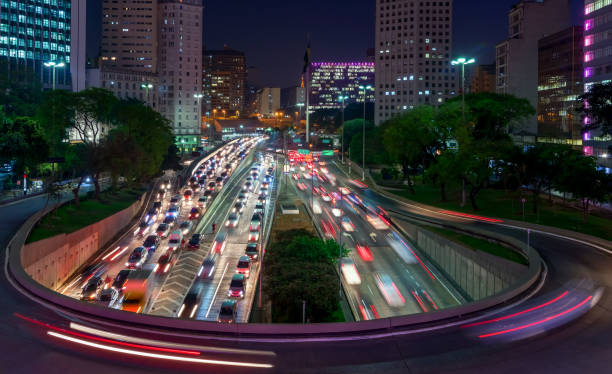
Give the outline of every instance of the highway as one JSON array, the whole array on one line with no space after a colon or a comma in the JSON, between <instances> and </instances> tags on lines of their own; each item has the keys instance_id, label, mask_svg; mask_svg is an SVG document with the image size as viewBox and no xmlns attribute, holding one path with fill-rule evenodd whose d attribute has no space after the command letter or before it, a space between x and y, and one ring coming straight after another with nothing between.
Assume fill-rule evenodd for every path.
<instances>
[{"instance_id":1,"label":"highway","mask_svg":"<svg viewBox=\"0 0 612 374\"><path fill-rule=\"evenodd\" d=\"M343 244L350 251L347 257L342 260L343 273L351 272L350 279L344 276L343 280L349 303L357 320L367 320L434 311L460 305L464 302L461 294L418 253L408 239L380 220L376 222L376 227L366 220L366 214L360 206L363 202L352 190L361 185L351 181L331 163L314 167L314 176L305 162L296 162L291 171L292 186L306 205L314 204L315 223L326 236ZM384 287L383 280L391 280L390 287ZM357 274L352 274L355 268Z\"/></svg>"},{"instance_id":2,"label":"highway","mask_svg":"<svg viewBox=\"0 0 612 374\"><path fill-rule=\"evenodd\" d=\"M612 364L612 344L609 337L612 333L612 298L608 292L612 282L609 272L612 267L612 256L590 245L545 233L531 232L530 244L540 252L548 267L548 276L543 286L528 303L486 318L495 329L483 325L466 327L454 326L399 335L382 335L376 339L344 341L288 342L269 343L244 341L238 344L209 338L192 336L187 344L232 349L221 354L204 350L203 357L230 359L235 362L257 361L270 363L274 368L230 367L212 363L192 364L179 364L158 359L129 358L119 354L101 353L92 348L62 341L44 334L45 328L16 317L15 313L59 326L69 326L65 314L51 312L17 292L3 271L0 281L0 320L7 322L0 325L0 347L11 354L3 355L2 370L11 373L29 373L33 372L60 373L83 371L102 373L176 372L181 371L218 373L225 372L293 372L343 373L368 372L403 373L409 372L428 373L450 372L457 373L574 373L607 372ZM512 236L524 240L526 236L525 230L502 224L485 222L475 219L461 219L390 200L365 187L357 192L371 201L411 217L433 218ZM9 237L37 207L20 205L0 208L3 224L2 243L5 247ZM478 337L505 330L503 339ZM130 333L151 339L160 335L152 331L148 333L136 332ZM602 287L603 294L594 294L599 302L594 305L593 290ZM529 326L513 332L510 322L518 322L518 327ZM564 323L549 325L547 318L556 316L554 321Z\"/></svg>"}]
</instances>

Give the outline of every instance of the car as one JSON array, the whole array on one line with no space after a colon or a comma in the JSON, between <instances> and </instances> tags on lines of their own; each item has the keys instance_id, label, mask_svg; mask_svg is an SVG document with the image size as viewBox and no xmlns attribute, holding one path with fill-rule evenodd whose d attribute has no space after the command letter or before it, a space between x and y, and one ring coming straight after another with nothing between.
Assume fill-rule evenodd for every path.
<instances>
[{"instance_id":1,"label":"car","mask_svg":"<svg viewBox=\"0 0 612 374\"><path fill-rule=\"evenodd\" d=\"M180 213L181 210L179 206L175 204L173 205L171 205L166 214L166 216L170 216L177 217Z\"/></svg>"},{"instance_id":2,"label":"car","mask_svg":"<svg viewBox=\"0 0 612 374\"><path fill-rule=\"evenodd\" d=\"M103 303L106 306L110 307L115 304L119 297L119 292L117 289L110 287L106 287L108 288L103 288L100 292L99 297L99 301Z\"/></svg>"},{"instance_id":3,"label":"car","mask_svg":"<svg viewBox=\"0 0 612 374\"><path fill-rule=\"evenodd\" d=\"M224 182L224 178L222 177L217 177L215 181L217 187L218 186L220 187L223 186Z\"/></svg>"},{"instance_id":4,"label":"car","mask_svg":"<svg viewBox=\"0 0 612 374\"><path fill-rule=\"evenodd\" d=\"M263 194L260 194L258 197L258 202L265 203L267 199L267 196Z\"/></svg>"},{"instance_id":5,"label":"car","mask_svg":"<svg viewBox=\"0 0 612 374\"><path fill-rule=\"evenodd\" d=\"M237 266L235 271L237 274L241 274L245 275L246 278L249 278L251 269L251 261L249 256L245 255L246 256L241 256L238 261Z\"/></svg>"},{"instance_id":6,"label":"car","mask_svg":"<svg viewBox=\"0 0 612 374\"><path fill-rule=\"evenodd\" d=\"M212 251L213 253L217 253L222 254L225 248L227 240L227 232L223 231L218 234L217 235L213 244Z\"/></svg>"},{"instance_id":7,"label":"car","mask_svg":"<svg viewBox=\"0 0 612 374\"><path fill-rule=\"evenodd\" d=\"M156 191L155 196L157 199L161 199L165 196L166 190L165 190L161 188Z\"/></svg>"},{"instance_id":8,"label":"car","mask_svg":"<svg viewBox=\"0 0 612 374\"><path fill-rule=\"evenodd\" d=\"M341 209L336 207L334 208L332 208L332 214L336 217L341 217L343 213Z\"/></svg>"},{"instance_id":9,"label":"car","mask_svg":"<svg viewBox=\"0 0 612 374\"><path fill-rule=\"evenodd\" d=\"M236 300L224 300L221 306L217 320L218 323L234 323L236 319L237 309L237 304Z\"/></svg>"},{"instance_id":10,"label":"car","mask_svg":"<svg viewBox=\"0 0 612 374\"><path fill-rule=\"evenodd\" d=\"M253 180L254 179L250 176L249 175L246 179L246 182L252 182Z\"/></svg>"},{"instance_id":11,"label":"car","mask_svg":"<svg viewBox=\"0 0 612 374\"><path fill-rule=\"evenodd\" d=\"M192 222L190 221L183 221L179 226L179 230L181 230L182 234L185 235L191 230L192 226Z\"/></svg>"},{"instance_id":12,"label":"car","mask_svg":"<svg viewBox=\"0 0 612 374\"><path fill-rule=\"evenodd\" d=\"M154 209L150 209L145 215L143 218L143 222L151 223L156 222L159 211Z\"/></svg>"},{"instance_id":13,"label":"car","mask_svg":"<svg viewBox=\"0 0 612 374\"><path fill-rule=\"evenodd\" d=\"M160 274L167 274L170 269L176 260L175 251L167 250L163 255L159 257L158 261L153 271Z\"/></svg>"},{"instance_id":14,"label":"car","mask_svg":"<svg viewBox=\"0 0 612 374\"><path fill-rule=\"evenodd\" d=\"M321 197L323 201L327 202L331 202L332 200L331 196L328 194L324 192L322 194L321 192Z\"/></svg>"},{"instance_id":15,"label":"car","mask_svg":"<svg viewBox=\"0 0 612 374\"><path fill-rule=\"evenodd\" d=\"M342 226L346 232L353 232L355 229L355 227L349 217L343 216L341 222L342 220Z\"/></svg>"},{"instance_id":16,"label":"car","mask_svg":"<svg viewBox=\"0 0 612 374\"><path fill-rule=\"evenodd\" d=\"M351 192L348 188L344 187L340 187L339 190L343 196L344 194L345 196L350 194Z\"/></svg>"},{"instance_id":17,"label":"car","mask_svg":"<svg viewBox=\"0 0 612 374\"><path fill-rule=\"evenodd\" d=\"M195 234L193 234L188 243L188 248L193 249L199 249L201 240L201 234L197 233Z\"/></svg>"},{"instance_id":18,"label":"car","mask_svg":"<svg viewBox=\"0 0 612 374\"><path fill-rule=\"evenodd\" d=\"M242 274L233 274L230 284L230 287L228 291L228 296L234 298L244 298L245 294L245 286L246 288L245 276Z\"/></svg>"},{"instance_id":19,"label":"car","mask_svg":"<svg viewBox=\"0 0 612 374\"><path fill-rule=\"evenodd\" d=\"M244 184L244 188L249 191L253 190L252 189L252 184L251 182L247 182Z\"/></svg>"},{"instance_id":20,"label":"car","mask_svg":"<svg viewBox=\"0 0 612 374\"><path fill-rule=\"evenodd\" d=\"M170 203L171 205L175 205L180 203L181 201L181 196L179 195L175 195L171 198Z\"/></svg>"},{"instance_id":21,"label":"car","mask_svg":"<svg viewBox=\"0 0 612 374\"><path fill-rule=\"evenodd\" d=\"M341 271L344 278L346 282L350 285L356 285L361 284L361 278L358 272L355 264L353 260L349 258L342 258L341 261Z\"/></svg>"},{"instance_id":22,"label":"car","mask_svg":"<svg viewBox=\"0 0 612 374\"><path fill-rule=\"evenodd\" d=\"M238 202L245 204L248 200L248 195L244 193L240 192L238 196L237 201Z\"/></svg>"},{"instance_id":23,"label":"car","mask_svg":"<svg viewBox=\"0 0 612 374\"><path fill-rule=\"evenodd\" d=\"M144 221L140 223L139 226L134 233L138 238L141 238L148 234L151 229L152 222L146 222Z\"/></svg>"},{"instance_id":24,"label":"car","mask_svg":"<svg viewBox=\"0 0 612 374\"><path fill-rule=\"evenodd\" d=\"M236 202L232 210L232 212L240 214L242 214L244 209L244 204L240 202Z\"/></svg>"},{"instance_id":25,"label":"car","mask_svg":"<svg viewBox=\"0 0 612 374\"><path fill-rule=\"evenodd\" d=\"M210 197L212 195L212 191L207 189L207 190L204 191L203 196L204 197Z\"/></svg>"},{"instance_id":26,"label":"car","mask_svg":"<svg viewBox=\"0 0 612 374\"><path fill-rule=\"evenodd\" d=\"M249 232L248 241L251 242L257 242L259 239L260 234L259 230L250 230Z\"/></svg>"},{"instance_id":27,"label":"car","mask_svg":"<svg viewBox=\"0 0 612 374\"><path fill-rule=\"evenodd\" d=\"M161 223L157 228L156 233L159 237L163 238L167 237L167 236L169 232L169 225L165 223Z\"/></svg>"},{"instance_id":28,"label":"car","mask_svg":"<svg viewBox=\"0 0 612 374\"><path fill-rule=\"evenodd\" d=\"M160 237L156 235L149 235L143 243L143 247L147 249L148 251L153 252L155 251L158 246L160 242Z\"/></svg>"},{"instance_id":29,"label":"car","mask_svg":"<svg viewBox=\"0 0 612 374\"><path fill-rule=\"evenodd\" d=\"M240 216L236 213L230 213L226 222L225 226L228 227L234 228L238 225L239 219Z\"/></svg>"},{"instance_id":30,"label":"car","mask_svg":"<svg viewBox=\"0 0 612 374\"><path fill-rule=\"evenodd\" d=\"M182 305L179 310L177 314L177 318L194 318L196 312L201 302L201 297L203 290L202 283L195 282L186 295Z\"/></svg>"},{"instance_id":31,"label":"car","mask_svg":"<svg viewBox=\"0 0 612 374\"><path fill-rule=\"evenodd\" d=\"M177 250L182 246L183 236L182 231L180 230L176 230L169 234L168 249L171 250Z\"/></svg>"},{"instance_id":32,"label":"car","mask_svg":"<svg viewBox=\"0 0 612 374\"><path fill-rule=\"evenodd\" d=\"M195 220L199 218L201 213L199 208L195 207L193 207L190 212L189 217L190 220Z\"/></svg>"},{"instance_id":33,"label":"car","mask_svg":"<svg viewBox=\"0 0 612 374\"><path fill-rule=\"evenodd\" d=\"M190 176L189 183L190 184L198 183L197 182L197 177L193 176L191 178Z\"/></svg>"},{"instance_id":34,"label":"car","mask_svg":"<svg viewBox=\"0 0 612 374\"><path fill-rule=\"evenodd\" d=\"M250 224L250 228L249 226L250 231L257 231L259 230L261 225L262 219L261 215L257 213L253 214Z\"/></svg>"},{"instance_id":35,"label":"car","mask_svg":"<svg viewBox=\"0 0 612 374\"><path fill-rule=\"evenodd\" d=\"M142 267L145 263L148 257L149 253L147 249L143 247L138 247L133 250L128 259L125 265L128 269L137 269Z\"/></svg>"},{"instance_id":36,"label":"car","mask_svg":"<svg viewBox=\"0 0 612 374\"><path fill-rule=\"evenodd\" d=\"M262 188L267 188L265 189L269 188L269 182L267 180L267 176L266 178L262 183Z\"/></svg>"},{"instance_id":37,"label":"car","mask_svg":"<svg viewBox=\"0 0 612 374\"><path fill-rule=\"evenodd\" d=\"M264 212L264 205L261 203L256 204L256 205L254 209L254 213L259 214L263 214Z\"/></svg>"},{"instance_id":38,"label":"car","mask_svg":"<svg viewBox=\"0 0 612 374\"><path fill-rule=\"evenodd\" d=\"M256 172L252 172L252 174L251 174L254 179L257 179L259 176L260 175Z\"/></svg>"},{"instance_id":39,"label":"car","mask_svg":"<svg viewBox=\"0 0 612 374\"><path fill-rule=\"evenodd\" d=\"M152 209L154 209L159 213L161 210L163 205L161 201L155 201L153 204Z\"/></svg>"},{"instance_id":40,"label":"car","mask_svg":"<svg viewBox=\"0 0 612 374\"><path fill-rule=\"evenodd\" d=\"M268 188L266 187L261 187L260 190L260 194L266 196L268 196Z\"/></svg>"},{"instance_id":41,"label":"car","mask_svg":"<svg viewBox=\"0 0 612 374\"><path fill-rule=\"evenodd\" d=\"M377 230L387 230L389 229L389 225L378 215L377 215L370 213L366 214L366 220Z\"/></svg>"},{"instance_id":42,"label":"car","mask_svg":"<svg viewBox=\"0 0 612 374\"><path fill-rule=\"evenodd\" d=\"M83 288L81 298L83 300L96 300L98 293L98 289L102 286L103 282L102 278L98 276L93 276L95 277L90 278L87 282Z\"/></svg>"},{"instance_id":43,"label":"car","mask_svg":"<svg viewBox=\"0 0 612 374\"><path fill-rule=\"evenodd\" d=\"M295 181L298 181L300 179L300 175L296 173L294 173L293 172L292 177Z\"/></svg>"},{"instance_id":44,"label":"car","mask_svg":"<svg viewBox=\"0 0 612 374\"><path fill-rule=\"evenodd\" d=\"M258 243L254 242L251 242L247 244L245 251L245 255L247 255L251 260L252 261L257 261L259 257L259 252L258 247L259 249Z\"/></svg>"},{"instance_id":45,"label":"car","mask_svg":"<svg viewBox=\"0 0 612 374\"><path fill-rule=\"evenodd\" d=\"M214 191L215 187L216 189L216 184L213 180L213 182L209 182L207 189L209 191Z\"/></svg>"},{"instance_id":46,"label":"car","mask_svg":"<svg viewBox=\"0 0 612 374\"><path fill-rule=\"evenodd\" d=\"M114 279L114 280L111 287L115 289L120 292L122 292L124 287L125 282L126 282L129 275L132 271L131 269L126 269L119 271L119 272Z\"/></svg>"},{"instance_id":47,"label":"car","mask_svg":"<svg viewBox=\"0 0 612 374\"><path fill-rule=\"evenodd\" d=\"M401 307L406 303L404 298L390 276L384 273L375 273L375 278L377 286L383 297L386 301L389 306L394 307Z\"/></svg>"},{"instance_id":48,"label":"car","mask_svg":"<svg viewBox=\"0 0 612 374\"><path fill-rule=\"evenodd\" d=\"M368 262L374 261L373 260L373 254L370 248L367 244L361 244L357 243L355 247L356 250L359 255L363 261Z\"/></svg>"},{"instance_id":49,"label":"car","mask_svg":"<svg viewBox=\"0 0 612 374\"><path fill-rule=\"evenodd\" d=\"M166 224L170 227L173 227L176 223L176 217L171 215L165 218L162 223Z\"/></svg>"},{"instance_id":50,"label":"car","mask_svg":"<svg viewBox=\"0 0 612 374\"><path fill-rule=\"evenodd\" d=\"M317 200L313 200L312 206L313 210L313 213L319 215L317 214L322 214L322 210L320 205L318 201Z\"/></svg>"},{"instance_id":51,"label":"car","mask_svg":"<svg viewBox=\"0 0 612 374\"><path fill-rule=\"evenodd\" d=\"M326 220L327 219L321 219L321 226L325 236L331 239L335 239L337 235L337 233L330 221Z\"/></svg>"},{"instance_id":52,"label":"car","mask_svg":"<svg viewBox=\"0 0 612 374\"><path fill-rule=\"evenodd\" d=\"M208 196L203 196L199 198L197 203L198 207L203 208L205 208L207 206L209 198Z\"/></svg>"},{"instance_id":53,"label":"car","mask_svg":"<svg viewBox=\"0 0 612 374\"><path fill-rule=\"evenodd\" d=\"M222 172L221 175L221 179L222 177L224 181L225 180L228 178L228 173L226 172Z\"/></svg>"},{"instance_id":54,"label":"car","mask_svg":"<svg viewBox=\"0 0 612 374\"><path fill-rule=\"evenodd\" d=\"M209 279L213 277L219 255L218 253L212 253L205 258L200 268L198 273L198 277L205 279Z\"/></svg>"}]
</instances>

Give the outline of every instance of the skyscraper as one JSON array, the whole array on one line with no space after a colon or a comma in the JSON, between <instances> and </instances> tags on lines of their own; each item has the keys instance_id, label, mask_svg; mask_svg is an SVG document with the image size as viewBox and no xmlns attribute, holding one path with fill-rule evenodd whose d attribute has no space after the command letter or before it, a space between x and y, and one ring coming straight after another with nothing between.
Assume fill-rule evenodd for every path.
<instances>
[{"instance_id":1,"label":"skyscraper","mask_svg":"<svg viewBox=\"0 0 612 374\"><path fill-rule=\"evenodd\" d=\"M486 65L478 65L475 69L471 81L471 93L494 92L496 91L495 80L495 64L488 64Z\"/></svg>"},{"instance_id":2,"label":"skyscraper","mask_svg":"<svg viewBox=\"0 0 612 374\"><path fill-rule=\"evenodd\" d=\"M585 0L584 43L584 84L587 92L594 83L607 83L612 82L612 0ZM599 131L583 133L584 147L585 154L597 157L599 164L608 168L612 168L612 155L610 151L612 140L608 137L602 136ZM586 118L585 123L590 119Z\"/></svg>"},{"instance_id":3,"label":"skyscraper","mask_svg":"<svg viewBox=\"0 0 612 374\"><path fill-rule=\"evenodd\" d=\"M537 108L538 124L538 141L543 142L570 144L576 146L581 145L581 128L580 117L576 114L577 102L577 97L583 93L583 35L582 26L574 26L543 38L539 41L538 88L538 104Z\"/></svg>"},{"instance_id":4,"label":"skyscraper","mask_svg":"<svg viewBox=\"0 0 612 374\"><path fill-rule=\"evenodd\" d=\"M376 0L375 44L376 64L375 82L375 123L379 124L396 114L421 104L440 105L456 94L456 70L450 63L452 55L452 1Z\"/></svg>"},{"instance_id":5,"label":"skyscraper","mask_svg":"<svg viewBox=\"0 0 612 374\"><path fill-rule=\"evenodd\" d=\"M313 111L321 109L340 109L342 105L338 98L341 96L349 96L345 103L358 102L363 103L363 91L358 88L361 86L374 85L374 78L375 68L373 62L314 62L310 64L310 110ZM374 102L374 94L370 91L366 91L366 102Z\"/></svg>"},{"instance_id":6,"label":"skyscraper","mask_svg":"<svg viewBox=\"0 0 612 374\"><path fill-rule=\"evenodd\" d=\"M44 62L65 63L63 67L55 68L56 82L57 88L71 89L70 73L71 31L71 2L67 0L39 1L28 0L18 1L0 1L0 59L7 63L7 68L28 70L40 76L44 87L50 88L52 84L52 67L46 68Z\"/></svg>"},{"instance_id":7,"label":"skyscraper","mask_svg":"<svg viewBox=\"0 0 612 374\"><path fill-rule=\"evenodd\" d=\"M247 73L245 56L243 52L234 50L226 46L223 50L208 50L204 52L202 72L203 76L203 90L205 106L204 109L209 112L213 109L217 109L218 111L225 110L229 113L243 112L245 108L246 80Z\"/></svg>"},{"instance_id":8,"label":"skyscraper","mask_svg":"<svg viewBox=\"0 0 612 374\"><path fill-rule=\"evenodd\" d=\"M177 146L184 151L194 150L201 142L201 100L194 96L202 93L202 0L124 0L120 3L115 0L103 0L101 58L101 85L113 91L119 98L135 98L143 101L159 112L171 122Z\"/></svg>"},{"instance_id":9,"label":"skyscraper","mask_svg":"<svg viewBox=\"0 0 612 374\"><path fill-rule=\"evenodd\" d=\"M509 25L508 34L508 39L496 45L496 59L497 93L510 94L529 100L533 107L537 108L538 68L538 42L541 38L555 33L570 26L570 7L569 0L521 0L510 9L508 16ZM537 119L534 115L524 123L521 130L534 135L537 133Z\"/></svg>"}]
</instances>

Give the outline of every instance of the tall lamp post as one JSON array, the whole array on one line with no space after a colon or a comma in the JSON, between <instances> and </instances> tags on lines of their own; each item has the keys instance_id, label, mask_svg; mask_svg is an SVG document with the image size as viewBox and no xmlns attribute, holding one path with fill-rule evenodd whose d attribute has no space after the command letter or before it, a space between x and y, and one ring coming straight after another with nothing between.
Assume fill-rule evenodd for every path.
<instances>
[{"instance_id":1,"label":"tall lamp post","mask_svg":"<svg viewBox=\"0 0 612 374\"><path fill-rule=\"evenodd\" d=\"M49 62L45 62L44 65L45 67L52 68L52 89L55 90L56 86L56 68L62 68L66 65L65 64L64 62L59 62L59 63L51 61Z\"/></svg>"},{"instance_id":2,"label":"tall lamp post","mask_svg":"<svg viewBox=\"0 0 612 374\"><path fill-rule=\"evenodd\" d=\"M362 147L362 181L365 181L365 135L366 113L366 94L368 90L373 90L373 88L370 84L366 86L359 86L360 91L361 90L363 97L363 124Z\"/></svg>"},{"instance_id":3,"label":"tall lamp post","mask_svg":"<svg viewBox=\"0 0 612 374\"><path fill-rule=\"evenodd\" d=\"M465 125L465 65L476 63L474 58L467 59L462 57L452 61L451 62L452 65L461 65L462 75L462 124ZM465 178L462 178L462 198L461 207L465 206L466 202L465 183Z\"/></svg>"},{"instance_id":4,"label":"tall lamp post","mask_svg":"<svg viewBox=\"0 0 612 374\"><path fill-rule=\"evenodd\" d=\"M344 133L345 113L345 100L349 99L349 96L344 96L342 95L338 97L342 104L342 120L341 127L342 125L341 138L341 161L343 165L344 163Z\"/></svg>"},{"instance_id":5,"label":"tall lamp post","mask_svg":"<svg viewBox=\"0 0 612 374\"><path fill-rule=\"evenodd\" d=\"M462 75L462 119L464 125L465 123L465 66L476 62L474 58L467 59L465 58L459 58L450 62L453 65L461 65Z\"/></svg>"},{"instance_id":6,"label":"tall lamp post","mask_svg":"<svg viewBox=\"0 0 612 374\"><path fill-rule=\"evenodd\" d=\"M145 89L145 93L147 104L149 104L149 91L152 87L153 89L153 85L149 83L143 83L142 85L141 83L141 88L144 89Z\"/></svg>"}]
</instances>

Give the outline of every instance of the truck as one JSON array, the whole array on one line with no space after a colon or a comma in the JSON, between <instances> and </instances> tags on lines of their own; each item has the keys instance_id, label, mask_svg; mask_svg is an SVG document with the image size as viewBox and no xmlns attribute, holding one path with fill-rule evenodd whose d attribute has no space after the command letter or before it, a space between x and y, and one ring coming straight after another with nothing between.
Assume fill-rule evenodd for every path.
<instances>
[{"instance_id":1,"label":"truck","mask_svg":"<svg viewBox=\"0 0 612 374\"><path fill-rule=\"evenodd\" d=\"M150 296L153 270L148 267L146 269L138 270L134 270L130 272L123 287L123 297L121 305L121 310L137 313L142 313L147 305Z\"/></svg>"}]
</instances>

